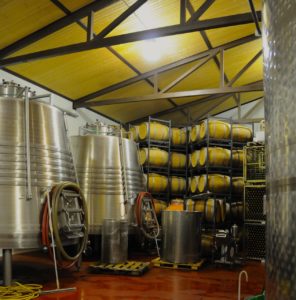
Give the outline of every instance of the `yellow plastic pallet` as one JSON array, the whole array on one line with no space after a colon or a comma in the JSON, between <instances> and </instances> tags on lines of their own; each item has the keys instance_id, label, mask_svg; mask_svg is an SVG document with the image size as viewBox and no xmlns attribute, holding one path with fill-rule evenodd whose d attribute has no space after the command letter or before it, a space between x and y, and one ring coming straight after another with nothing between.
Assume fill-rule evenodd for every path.
<instances>
[{"instance_id":1,"label":"yellow plastic pallet","mask_svg":"<svg viewBox=\"0 0 296 300\"><path fill-rule=\"evenodd\" d=\"M178 263L174 263L163 261L158 257L158 258L152 260L152 262L153 266L162 268L175 269L192 270L196 271L200 269L204 262L204 259L201 259L199 262L195 263L188 264Z\"/></svg>"},{"instance_id":2,"label":"yellow plastic pallet","mask_svg":"<svg viewBox=\"0 0 296 300\"><path fill-rule=\"evenodd\" d=\"M90 265L90 270L93 274L94 273L108 274L121 275L142 276L145 272L149 270L150 262L148 262L128 261L128 262L120 264L111 264L101 263L99 262L98 264Z\"/></svg>"}]
</instances>

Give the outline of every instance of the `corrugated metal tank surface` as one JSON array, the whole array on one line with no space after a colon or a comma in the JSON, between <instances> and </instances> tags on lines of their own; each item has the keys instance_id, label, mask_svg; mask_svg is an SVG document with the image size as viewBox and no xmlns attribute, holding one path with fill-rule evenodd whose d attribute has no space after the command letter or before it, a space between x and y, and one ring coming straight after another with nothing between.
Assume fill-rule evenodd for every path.
<instances>
[{"instance_id":1,"label":"corrugated metal tank surface","mask_svg":"<svg viewBox=\"0 0 296 300\"><path fill-rule=\"evenodd\" d=\"M138 162L137 147L134 141L116 136L101 133L99 135L91 134L71 137L71 141L74 159L78 176L79 183L85 195L89 211L89 234L97 234L101 233L101 227L104 218L120 220L127 217L130 224L133 220L133 207L129 204L136 196L138 192L145 190L142 171ZM125 192L124 185L126 179L127 197L124 196ZM126 198L131 201L125 205ZM120 140L122 140L122 148L120 148ZM125 177L123 167L124 166L125 171Z\"/></svg>"},{"instance_id":2,"label":"corrugated metal tank surface","mask_svg":"<svg viewBox=\"0 0 296 300\"><path fill-rule=\"evenodd\" d=\"M296 0L266 0L264 4L264 33L263 37L264 51L265 91L265 100L267 140L267 180L268 184L267 223L267 253L266 268L267 272L266 289L268 300L281 300L296 299L296 188L296 136L295 132L296 124L296 57L295 53L296 47L296 19L295 15L296 9Z\"/></svg>"},{"instance_id":3,"label":"corrugated metal tank surface","mask_svg":"<svg viewBox=\"0 0 296 300\"><path fill-rule=\"evenodd\" d=\"M30 120L29 125L30 136L32 199L27 199L27 169L25 131L25 106L24 99L17 96L21 94L22 88L10 83L6 83L0 86L0 201L0 248L35 248L40 246L39 240L40 228L40 215L42 191L53 184L62 181L70 181L75 182L75 171L66 131L63 112L56 107L31 99L29 104Z\"/></svg>"}]
</instances>

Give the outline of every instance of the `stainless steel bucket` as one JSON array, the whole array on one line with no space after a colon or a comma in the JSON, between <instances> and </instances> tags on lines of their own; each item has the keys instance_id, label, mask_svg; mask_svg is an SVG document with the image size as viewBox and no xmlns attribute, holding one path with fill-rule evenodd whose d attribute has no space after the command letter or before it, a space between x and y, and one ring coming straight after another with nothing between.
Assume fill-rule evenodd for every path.
<instances>
[{"instance_id":1,"label":"stainless steel bucket","mask_svg":"<svg viewBox=\"0 0 296 300\"><path fill-rule=\"evenodd\" d=\"M161 259L165 261L176 263L193 263L198 261L200 256L201 244L201 221L202 213L198 212L178 211L162 211L162 230L163 228L162 244Z\"/></svg>"},{"instance_id":2,"label":"stainless steel bucket","mask_svg":"<svg viewBox=\"0 0 296 300\"><path fill-rule=\"evenodd\" d=\"M101 262L106 263L113 264L124 263L127 261L128 243L128 222L124 220L104 219L102 227L102 233L101 256Z\"/></svg>"}]
</instances>

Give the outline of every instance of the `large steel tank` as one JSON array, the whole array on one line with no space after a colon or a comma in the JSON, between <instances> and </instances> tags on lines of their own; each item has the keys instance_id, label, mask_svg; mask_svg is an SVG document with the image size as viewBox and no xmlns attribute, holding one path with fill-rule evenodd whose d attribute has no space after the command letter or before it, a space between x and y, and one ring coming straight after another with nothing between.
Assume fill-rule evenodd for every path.
<instances>
[{"instance_id":1,"label":"large steel tank","mask_svg":"<svg viewBox=\"0 0 296 300\"><path fill-rule=\"evenodd\" d=\"M138 161L138 156L136 143L132 140L121 136L121 132L117 127L105 125L98 122L92 126L88 126L91 130L81 133L86 135L75 136L71 137L71 141L78 178L79 184L82 189L88 204L89 214L89 234L100 234L102 225L104 219L113 219L118 220L127 218L129 223L133 223L133 204L138 193L145 190L145 186L143 178L143 173Z\"/></svg>"},{"instance_id":2,"label":"large steel tank","mask_svg":"<svg viewBox=\"0 0 296 300\"><path fill-rule=\"evenodd\" d=\"M75 172L66 132L63 112L55 107L37 100L29 100L25 110L25 101L23 95L23 88L11 82L4 82L0 87L0 204L0 248L35 248L40 246L40 214L42 198L45 189L60 181L75 181ZM29 137L29 144L25 141Z\"/></svg>"},{"instance_id":3,"label":"large steel tank","mask_svg":"<svg viewBox=\"0 0 296 300\"><path fill-rule=\"evenodd\" d=\"M265 94L264 98L266 122L267 152L267 197L266 268L266 299L273 300L285 300L296 299L296 242L295 238L296 226L296 137L295 131L296 125L296 58L295 54L296 44L296 20L295 16L296 6L295 0L266 0L263 13L264 19L263 37L264 53L264 76Z\"/></svg>"}]
</instances>

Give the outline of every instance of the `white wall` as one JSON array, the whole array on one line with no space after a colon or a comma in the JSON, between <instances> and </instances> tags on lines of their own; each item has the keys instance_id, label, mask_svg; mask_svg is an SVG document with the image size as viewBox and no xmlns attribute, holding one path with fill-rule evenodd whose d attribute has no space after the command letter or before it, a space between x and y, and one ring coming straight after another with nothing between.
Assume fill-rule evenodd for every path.
<instances>
[{"instance_id":1,"label":"white wall","mask_svg":"<svg viewBox=\"0 0 296 300\"><path fill-rule=\"evenodd\" d=\"M51 95L52 103L58 107L75 112L79 115L78 118L75 118L67 116L67 121L69 132L69 136L77 135L79 131L79 127L85 125L86 121L90 123L98 120L108 124L117 124L112 121L102 116L84 108L80 108L76 110L72 110L72 102L55 94L50 92L31 83L17 77L13 75L2 70L0 70L0 78L2 83L2 79L9 81L13 80L14 82L23 86L27 86L31 88L31 90L36 91L37 95L40 94L46 94L50 93Z\"/></svg>"},{"instance_id":2,"label":"white wall","mask_svg":"<svg viewBox=\"0 0 296 300\"><path fill-rule=\"evenodd\" d=\"M264 113L264 101L265 100L261 99L242 105L241 108L241 118L244 119L255 119L260 118L264 119L265 114ZM224 118L232 118L233 120L237 120L238 118L238 110L239 109L235 108L217 115L218 116ZM254 132L260 131L260 124L258 123L254 123Z\"/></svg>"},{"instance_id":3,"label":"white wall","mask_svg":"<svg viewBox=\"0 0 296 300\"><path fill-rule=\"evenodd\" d=\"M245 104L241 106L241 118L246 118L250 119L257 118L264 118L264 101L262 100L258 100ZM235 120L238 118L238 110L239 109L235 108L217 115L218 116L220 117L231 118ZM252 112L249 115L248 112ZM253 108L256 107L254 111Z\"/></svg>"}]
</instances>

